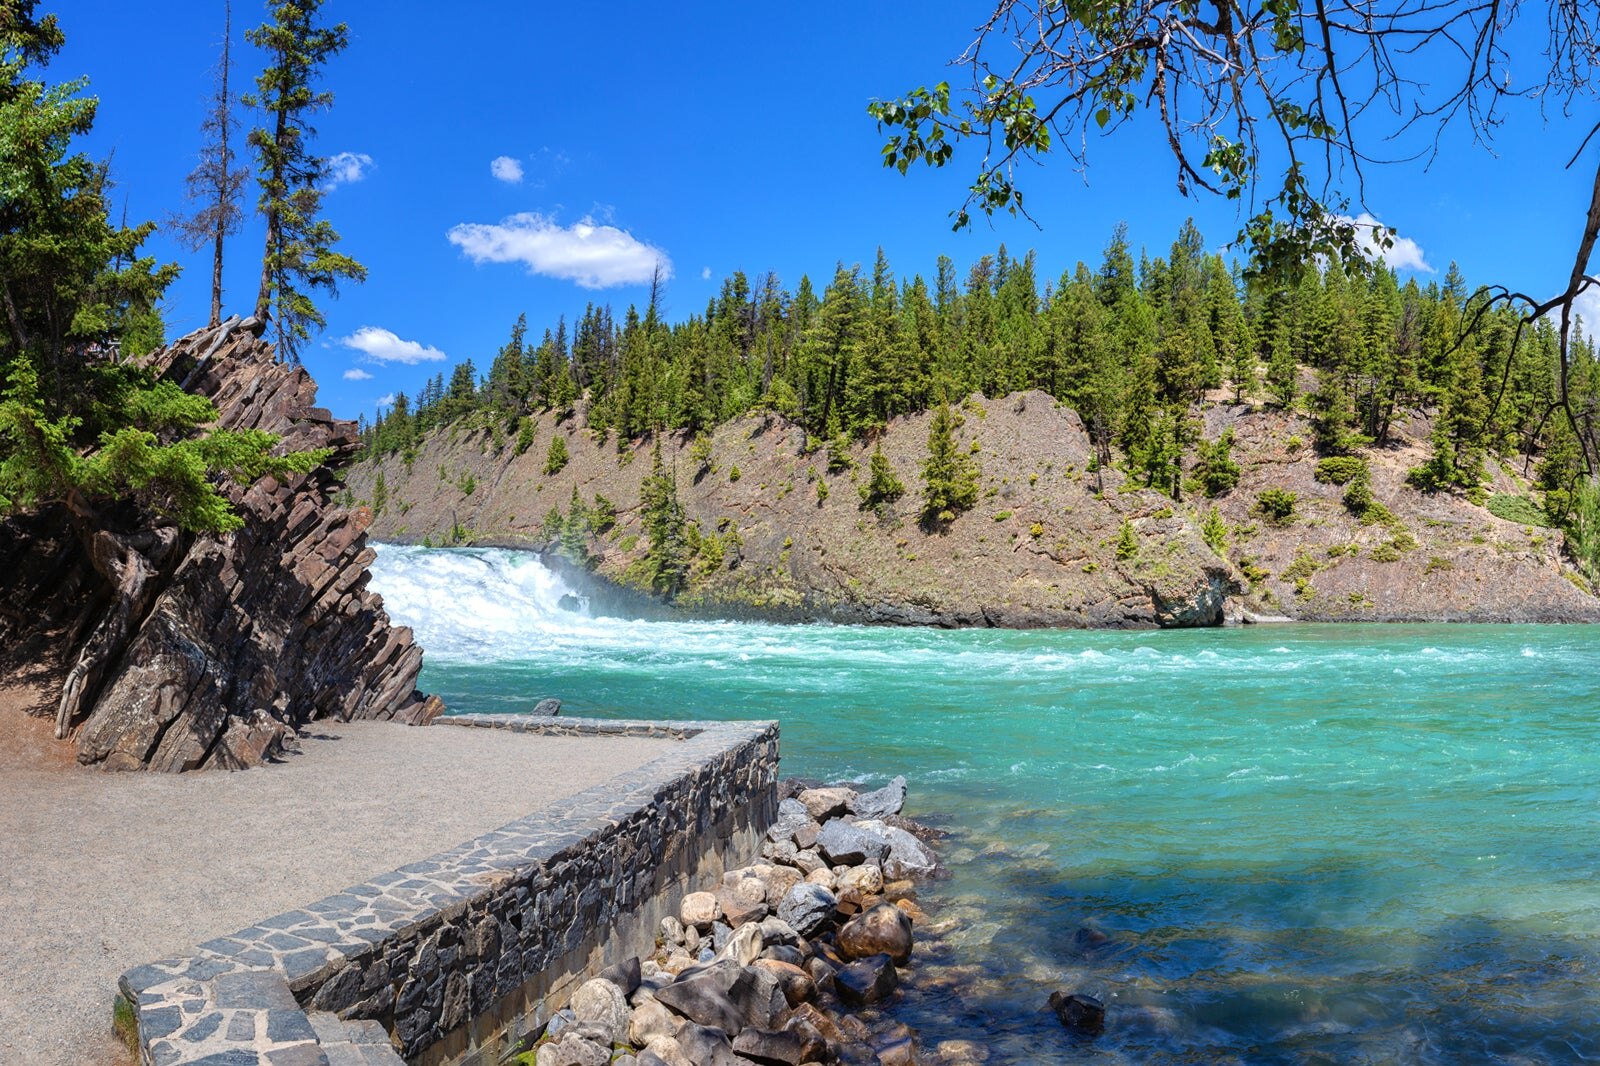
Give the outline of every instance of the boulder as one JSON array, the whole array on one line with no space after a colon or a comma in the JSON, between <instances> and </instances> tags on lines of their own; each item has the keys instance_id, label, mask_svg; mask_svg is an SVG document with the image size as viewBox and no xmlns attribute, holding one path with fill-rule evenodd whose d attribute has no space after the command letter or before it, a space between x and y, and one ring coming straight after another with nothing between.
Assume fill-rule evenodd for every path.
<instances>
[{"instance_id":1,"label":"boulder","mask_svg":"<svg viewBox=\"0 0 1600 1066\"><path fill-rule=\"evenodd\" d=\"M857 828L883 839L888 846L888 853L881 862L884 875L889 881L931 877L937 870L937 861L920 840L906 830L875 820L863 820L856 823Z\"/></svg>"},{"instance_id":2,"label":"boulder","mask_svg":"<svg viewBox=\"0 0 1600 1066\"><path fill-rule=\"evenodd\" d=\"M682 1047L673 1037L658 1035L649 1040L639 1058L639 1066L645 1066L652 1057L663 1066L696 1066L696 1062L687 1055Z\"/></svg>"},{"instance_id":3,"label":"boulder","mask_svg":"<svg viewBox=\"0 0 1600 1066\"><path fill-rule=\"evenodd\" d=\"M909 1036L899 1036L879 1043L875 1049L878 1066L916 1066L915 1040Z\"/></svg>"},{"instance_id":4,"label":"boulder","mask_svg":"<svg viewBox=\"0 0 1600 1066\"><path fill-rule=\"evenodd\" d=\"M767 834L768 839L774 842L792 841L796 832L801 828L813 820L804 804L795 799L785 799L779 803L777 815L773 823L768 827Z\"/></svg>"},{"instance_id":5,"label":"boulder","mask_svg":"<svg viewBox=\"0 0 1600 1066\"><path fill-rule=\"evenodd\" d=\"M633 1007L626 1041L635 1046L646 1047L654 1036L673 1037L682 1024L678 1017L653 998Z\"/></svg>"},{"instance_id":6,"label":"boulder","mask_svg":"<svg viewBox=\"0 0 1600 1066\"><path fill-rule=\"evenodd\" d=\"M539 1045L535 1058L537 1066L609 1066L611 1059L610 1047L602 1045L569 1031L556 1040Z\"/></svg>"},{"instance_id":7,"label":"boulder","mask_svg":"<svg viewBox=\"0 0 1600 1066\"><path fill-rule=\"evenodd\" d=\"M795 886L787 893L779 905L777 916L801 936L811 937L824 928L831 921L837 900L833 893L819 885L803 883Z\"/></svg>"},{"instance_id":8,"label":"boulder","mask_svg":"<svg viewBox=\"0 0 1600 1066\"><path fill-rule=\"evenodd\" d=\"M1069 993L1059 990L1051 993L1047 1003L1064 1027L1075 1031L1092 1034L1104 1030L1105 1007L1102 1001L1095 997L1078 993Z\"/></svg>"},{"instance_id":9,"label":"boulder","mask_svg":"<svg viewBox=\"0 0 1600 1066\"><path fill-rule=\"evenodd\" d=\"M827 959L820 957L813 957L804 964L805 971L811 978L816 989L820 992L828 992L833 990L835 977L840 967L834 965Z\"/></svg>"},{"instance_id":10,"label":"boulder","mask_svg":"<svg viewBox=\"0 0 1600 1066\"><path fill-rule=\"evenodd\" d=\"M596 976L618 986L626 996L631 996L639 988L642 977L642 965L639 957L635 956L621 962L607 967Z\"/></svg>"},{"instance_id":11,"label":"boulder","mask_svg":"<svg viewBox=\"0 0 1600 1066\"><path fill-rule=\"evenodd\" d=\"M810 1043L801 1032L792 1029L774 1030L748 1028L732 1041L732 1049L736 1054L764 1066L798 1066L807 1061L806 1056Z\"/></svg>"},{"instance_id":12,"label":"boulder","mask_svg":"<svg viewBox=\"0 0 1600 1066\"><path fill-rule=\"evenodd\" d=\"M729 926L736 928L748 922L758 922L769 914L766 885L760 879L753 877L743 877L733 884L720 887L714 895Z\"/></svg>"},{"instance_id":13,"label":"boulder","mask_svg":"<svg viewBox=\"0 0 1600 1066\"><path fill-rule=\"evenodd\" d=\"M888 954L898 965L906 965L910 960L913 942L911 920L901 909L891 904L879 904L852 918L840 928L835 938L835 944L841 956L848 960L857 960L880 954Z\"/></svg>"},{"instance_id":14,"label":"boulder","mask_svg":"<svg viewBox=\"0 0 1600 1066\"><path fill-rule=\"evenodd\" d=\"M718 1028L688 1025L679 1034L677 1041L688 1061L695 1066L749 1066L746 1062L734 1054L728 1034Z\"/></svg>"},{"instance_id":15,"label":"boulder","mask_svg":"<svg viewBox=\"0 0 1600 1066\"><path fill-rule=\"evenodd\" d=\"M797 849L804 851L814 850L822 826L814 821L809 821L796 831L793 838Z\"/></svg>"},{"instance_id":16,"label":"boulder","mask_svg":"<svg viewBox=\"0 0 1600 1066\"><path fill-rule=\"evenodd\" d=\"M715 960L727 960L742 966L747 966L759 958L765 947L760 926L755 924L747 924L739 927L732 935L725 946L718 950L715 956Z\"/></svg>"},{"instance_id":17,"label":"boulder","mask_svg":"<svg viewBox=\"0 0 1600 1066\"><path fill-rule=\"evenodd\" d=\"M708 892L693 892L685 895L680 905L680 920L685 927L693 926L703 932L724 915L716 896Z\"/></svg>"},{"instance_id":18,"label":"boulder","mask_svg":"<svg viewBox=\"0 0 1600 1066\"><path fill-rule=\"evenodd\" d=\"M682 946L685 942L685 928L677 917L669 915L662 918L659 928L659 941L662 945L673 946Z\"/></svg>"},{"instance_id":19,"label":"boulder","mask_svg":"<svg viewBox=\"0 0 1600 1066\"><path fill-rule=\"evenodd\" d=\"M847 1038L834 1019L826 1012L811 1004L807 1003L796 1007L788 1027L808 1029L816 1033L819 1038L836 1047L845 1043ZM821 1060L826 1056L820 1053L812 1057Z\"/></svg>"},{"instance_id":20,"label":"boulder","mask_svg":"<svg viewBox=\"0 0 1600 1066\"><path fill-rule=\"evenodd\" d=\"M834 977L834 991L842 1003L851 1008L861 1008L880 1001L889 995L898 985L898 974L893 961L888 954L880 954L853 962L841 969Z\"/></svg>"},{"instance_id":21,"label":"boulder","mask_svg":"<svg viewBox=\"0 0 1600 1066\"><path fill-rule=\"evenodd\" d=\"M759 925L764 944L768 946L780 945L798 946L801 939L798 932L780 918L773 916L763 920Z\"/></svg>"},{"instance_id":22,"label":"boulder","mask_svg":"<svg viewBox=\"0 0 1600 1066\"><path fill-rule=\"evenodd\" d=\"M857 795L852 789L842 787L825 787L805 790L798 795L797 800L803 805L811 819L820 823L824 823L848 812Z\"/></svg>"},{"instance_id":23,"label":"boulder","mask_svg":"<svg viewBox=\"0 0 1600 1066\"><path fill-rule=\"evenodd\" d=\"M718 1028L726 1033L737 1034L745 1025L743 1014L730 997L730 991L743 976L743 971L732 963L722 962L706 967L698 967L681 975L679 980L658 990L655 995L657 1001L672 1011L699 1025Z\"/></svg>"},{"instance_id":24,"label":"boulder","mask_svg":"<svg viewBox=\"0 0 1600 1066\"><path fill-rule=\"evenodd\" d=\"M884 886L883 873L878 866L871 864L852 867L839 877L839 891L844 892L853 891L861 896L869 896L881 894Z\"/></svg>"},{"instance_id":25,"label":"boulder","mask_svg":"<svg viewBox=\"0 0 1600 1066\"><path fill-rule=\"evenodd\" d=\"M857 795L851 805L851 812L863 819L880 819L890 815L899 814L903 808L907 793L906 779L902 776L897 776L886 786L878 790Z\"/></svg>"},{"instance_id":26,"label":"boulder","mask_svg":"<svg viewBox=\"0 0 1600 1066\"><path fill-rule=\"evenodd\" d=\"M752 966L743 970L739 978L729 989L728 996L740 1012L746 1025L769 1029L779 1027L788 1018L788 1003L778 977L769 970Z\"/></svg>"},{"instance_id":27,"label":"boulder","mask_svg":"<svg viewBox=\"0 0 1600 1066\"><path fill-rule=\"evenodd\" d=\"M765 841L762 845L760 851L761 856L773 863L791 866L795 864L798 849L792 839L779 841Z\"/></svg>"},{"instance_id":28,"label":"boulder","mask_svg":"<svg viewBox=\"0 0 1600 1066\"><path fill-rule=\"evenodd\" d=\"M831 892L836 887L836 879L831 869L818 857L818 867L807 874L805 878L806 883L816 884L826 888Z\"/></svg>"},{"instance_id":29,"label":"boulder","mask_svg":"<svg viewBox=\"0 0 1600 1066\"><path fill-rule=\"evenodd\" d=\"M860 865L868 862L881 863L890 850L889 841L875 833L865 831L859 826L836 820L824 825L817 839L817 847L822 856L830 863L847 867Z\"/></svg>"},{"instance_id":30,"label":"boulder","mask_svg":"<svg viewBox=\"0 0 1600 1066\"><path fill-rule=\"evenodd\" d=\"M769 958L763 958L756 961L753 965L770 973L775 977L786 1001L791 1007L813 999L816 993L815 982L797 963Z\"/></svg>"},{"instance_id":31,"label":"boulder","mask_svg":"<svg viewBox=\"0 0 1600 1066\"><path fill-rule=\"evenodd\" d=\"M596 1026L604 1035L607 1046L623 1041L627 1036L631 1014L624 991L610 980L597 978L586 982L574 993L570 1006L579 1024Z\"/></svg>"},{"instance_id":32,"label":"boulder","mask_svg":"<svg viewBox=\"0 0 1600 1066\"><path fill-rule=\"evenodd\" d=\"M827 870L826 865L814 848L809 847L796 851L791 864L801 872L803 876L808 876L818 870Z\"/></svg>"},{"instance_id":33,"label":"boulder","mask_svg":"<svg viewBox=\"0 0 1600 1066\"><path fill-rule=\"evenodd\" d=\"M765 948L762 954L762 958L783 962L797 966L804 966L805 956L798 948L783 944L774 944Z\"/></svg>"},{"instance_id":34,"label":"boulder","mask_svg":"<svg viewBox=\"0 0 1600 1066\"><path fill-rule=\"evenodd\" d=\"M561 713L562 704L561 700L554 698L545 698L536 703L531 713L537 716L557 716Z\"/></svg>"}]
</instances>

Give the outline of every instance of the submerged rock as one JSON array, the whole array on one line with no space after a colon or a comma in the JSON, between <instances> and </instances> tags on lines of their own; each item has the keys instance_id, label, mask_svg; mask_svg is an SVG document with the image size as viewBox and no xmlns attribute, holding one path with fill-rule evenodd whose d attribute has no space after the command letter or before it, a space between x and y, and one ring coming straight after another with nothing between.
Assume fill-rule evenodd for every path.
<instances>
[{"instance_id":1,"label":"submerged rock","mask_svg":"<svg viewBox=\"0 0 1600 1066\"><path fill-rule=\"evenodd\" d=\"M898 974L892 958L885 953L852 962L834 976L834 989L841 1002L849 1006L858 1008L873 1004L888 996L898 986Z\"/></svg>"},{"instance_id":2,"label":"submerged rock","mask_svg":"<svg viewBox=\"0 0 1600 1066\"><path fill-rule=\"evenodd\" d=\"M1073 1030L1090 1034L1102 1031L1104 1027L1105 1007L1102 1001L1095 997L1078 993L1067 993L1059 990L1051 993L1048 1002L1050 1007L1064 1026Z\"/></svg>"}]
</instances>

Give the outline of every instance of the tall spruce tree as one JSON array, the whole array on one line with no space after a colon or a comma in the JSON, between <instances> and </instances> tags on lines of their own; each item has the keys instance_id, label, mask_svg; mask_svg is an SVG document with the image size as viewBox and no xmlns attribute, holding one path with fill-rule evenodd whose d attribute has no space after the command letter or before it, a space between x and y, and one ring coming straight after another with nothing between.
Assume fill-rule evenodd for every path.
<instances>
[{"instance_id":1,"label":"tall spruce tree","mask_svg":"<svg viewBox=\"0 0 1600 1066\"><path fill-rule=\"evenodd\" d=\"M249 139L258 156L259 209L265 220L266 237L255 314L263 319L272 316L280 355L295 361L311 334L325 325L325 317L312 297L318 289L336 296L340 280L363 281L367 269L335 247L341 239L328 220L320 217L327 161L313 152L311 117L332 105L333 93L314 87L324 65L345 48L348 34L346 24L318 25L320 0L283 0L272 7L271 20L246 33L247 39L267 53L270 65L256 77L257 92L243 98L246 105L263 109L269 125L252 130Z\"/></svg>"}]
</instances>

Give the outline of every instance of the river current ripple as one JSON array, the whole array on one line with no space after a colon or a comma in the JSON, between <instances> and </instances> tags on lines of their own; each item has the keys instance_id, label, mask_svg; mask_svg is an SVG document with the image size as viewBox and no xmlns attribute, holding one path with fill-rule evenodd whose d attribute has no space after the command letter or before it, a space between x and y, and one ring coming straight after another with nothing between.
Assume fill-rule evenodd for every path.
<instances>
[{"instance_id":1,"label":"river current ripple","mask_svg":"<svg viewBox=\"0 0 1600 1066\"><path fill-rule=\"evenodd\" d=\"M459 711L525 711L542 695L560 696L570 713L628 717L780 719L787 773L873 782L903 772L913 784L911 815L945 827L952 876L924 892L924 906L948 929L913 970L894 1015L918 1028L926 1048L960 1038L986 1045L991 1063L1563 1063L1600 1059L1600 630L1549 626L1293 626L1183 632L945 631L602 618L531 554L489 549L432 550L382 546L372 584L428 651L423 683ZM1072 1039L1043 1006L1052 988L1085 990L1108 1002L1108 1028L1097 1040Z\"/></svg>"}]
</instances>

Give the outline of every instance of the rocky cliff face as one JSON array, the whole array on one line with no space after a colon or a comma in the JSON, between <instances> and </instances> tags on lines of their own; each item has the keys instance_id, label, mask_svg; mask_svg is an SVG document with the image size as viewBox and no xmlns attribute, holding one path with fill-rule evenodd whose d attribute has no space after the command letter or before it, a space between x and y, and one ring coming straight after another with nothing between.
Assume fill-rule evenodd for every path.
<instances>
[{"instance_id":1,"label":"rocky cliff face","mask_svg":"<svg viewBox=\"0 0 1600 1066\"><path fill-rule=\"evenodd\" d=\"M907 489L904 499L877 510L859 506L871 445L854 446L851 468L829 474L826 451L807 451L804 432L776 416L740 418L713 433L708 463L690 456L690 442L677 434L662 441L664 459L676 469L681 499L703 545L678 610L732 616L946 625L1110 627L1193 626L1264 615L1309 620L1575 621L1600 619L1600 603L1562 557L1559 532L1508 523L1460 496L1423 494L1405 484L1405 471L1423 458L1426 424L1408 426L1398 447L1369 455L1374 494L1396 517L1389 523L1364 523L1342 504L1342 487L1315 481L1309 429L1300 417L1215 402L1205 412L1207 439L1233 428L1242 477L1238 487L1214 500L1188 496L1181 502L1132 486L1115 470L1092 472L1090 441L1078 416L1041 392L966 402L961 436L983 470L979 504L945 528L928 532L917 523L929 414L895 420L879 442ZM650 467L649 444L596 440L580 411L562 423L545 416L524 452L492 430L454 426L431 434L409 463L399 454L355 465L347 481L355 498L371 502L381 473L385 499L371 532L384 541L547 546L551 538L543 520L552 509L568 512L574 486L586 508L602 495L618 508L615 528L586 542L589 570L618 585L635 584L646 545L639 514L640 484ZM1257 494L1272 487L1298 494L1294 518L1278 526L1258 513ZM1199 533L1204 514L1214 504L1228 527L1227 543L1219 553ZM551 438L564 436L570 459L558 473L544 473ZM1511 471L1496 469L1494 491L1527 491ZM1136 551L1117 550L1124 518L1136 533Z\"/></svg>"},{"instance_id":2,"label":"rocky cliff face","mask_svg":"<svg viewBox=\"0 0 1600 1066\"><path fill-rule=\"evenodd\" d=\"M232 496L245 527L226 536L158 534L141 549L153 568L152 590L121 651L93 675L73 721L79 761L112 769L188 770L203 767L244 767L270 757L304 723L323 718L425 721L443 708L415 689L423 653L407 628L390 626L378 597L367 590L369 512L333 506L337 475L358 448L354 426L314 406L316 385L303 368L276 363L270 346L232 319L216 330L196 331L149 358L152 370L214 400L224 429L255 428L282 435L282 450L332 449L325 465L286 485L269 477ZM47 512L0 525L0 639L23 658L50 659L64 673L84 654L111 603L106 589L61 514Z\"/></svg>"}]
</instances>

